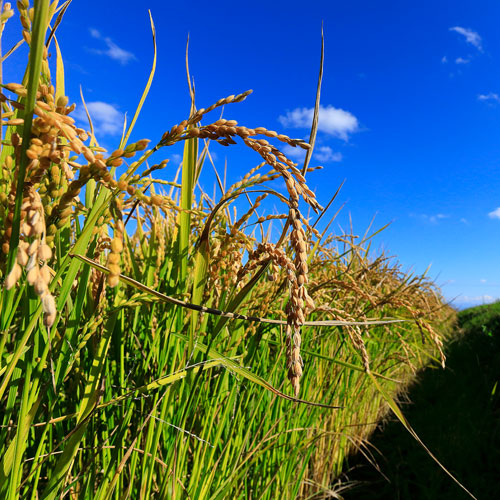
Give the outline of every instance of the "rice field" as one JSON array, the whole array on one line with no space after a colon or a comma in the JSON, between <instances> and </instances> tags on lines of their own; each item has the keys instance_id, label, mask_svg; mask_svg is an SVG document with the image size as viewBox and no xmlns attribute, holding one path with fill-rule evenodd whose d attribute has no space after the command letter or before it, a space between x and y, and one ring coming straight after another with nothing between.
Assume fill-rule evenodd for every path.
<instances>
[{"instance_id":1,"label":"rice field","mask_svg":"<svg viewBox=\"0 0 500 500\"><path fill-rule=\"evenodd\" d=\"M347 455L362 444L388 409L398 412L393 397L431 360L444 364L443 343L455 316L428 277L404 273L397 262L370 250L373 233L360 236L330 232L336 200L317 200L308 174L318 167L310 162L317 127L315 119L308 143L260 126L252 127L217 117L223 106L227 117L242 100L251 99L250 90L223 97L215 103L197 103L191 87L191 106L182 122L173 125L160 137L129 141L153 78L156 59L136 113L124 129L119 148L111 152L100 146L89 115L88 128L78 128L72 116L76 96L65 95L64 60L57 41L57 30L70 3L20 0L15 8L4 2L1 15L2 33L12 15L21 17L20 43L30 45L24 80L1 83L0 226L0 498L56 499L161 498L224 499L327 498L343 490L338 478ZM227 187L215 171L216 199L199 188L200 173L210 165L210 145L213 141L231 148L250 148L256 159L239 182ZM305 164L295 164L281 152L285 145L307 150ZM182 143L185 152L179 170L169 166L169 147ZM271 199L282 211L263 215L262 206ZM280 227L280 238L271 238L271 228ZM1 60L6 68L13 53L6 53ZM242 201L248 202L248 210L237 213Z\"/></svg>"}]
</instances>

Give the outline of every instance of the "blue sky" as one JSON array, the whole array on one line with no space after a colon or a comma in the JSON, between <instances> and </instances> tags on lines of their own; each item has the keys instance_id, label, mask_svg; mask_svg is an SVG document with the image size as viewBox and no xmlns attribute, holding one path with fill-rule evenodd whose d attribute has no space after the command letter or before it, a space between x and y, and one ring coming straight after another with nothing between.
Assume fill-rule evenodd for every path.
<instances>
[{"instance_id":1,"label":"blue sky","mask_svg":"<svg viewBox=\"0 0 500 500\"><path fill-rule=\"evenodd\" d=\"M243 103L226 107L224 115L250 127L265 126L299 138L307 138L318 73L321 25L324 21L325 59L320 128L313 165L323 164L324 169L309 175L308 182L324 205L345 178L346 182L332 211L347 203L337 221L346 228L351 214L355 232L362 235L375 214L375 228L393 222L376 240L376 246L397 257L406 269L422 272L432 263L429 275L437 281L447 299L455 298L458 307L500 298L500 29L500 3L493 1L458 2L316 1L233 2L93 1L73 0L57 35L66 64L67 93L78 105L80 84L104 144L113 149L119 139L123 114L132 115L152 66L152 46L147 8L151 9L157 31L158 65L154 83L133 137L157 140L164 131L188 116L189 103L184 64L186 37L190 34L190 69L196 85L198 107L205 107L225 96L252 88L255 92ZM236 180L258 163L258 158L242 145L229 148L213 146L217 166L222 168L227 157L229 180ZM19 55L4 67L5 81L17 79L25 52L20 48ZM12 22L3 36L3 51L15 42L19 33ZM176 160L179 149L164 153Z\"/></svg>"}]
</instances>

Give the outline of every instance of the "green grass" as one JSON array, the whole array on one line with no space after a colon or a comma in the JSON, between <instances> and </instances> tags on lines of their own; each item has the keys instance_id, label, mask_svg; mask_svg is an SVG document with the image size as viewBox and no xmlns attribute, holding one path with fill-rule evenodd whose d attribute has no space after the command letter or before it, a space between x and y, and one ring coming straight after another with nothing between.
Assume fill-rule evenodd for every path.
<instances>
[{"instance_id":1,"label":"green grass","mask_svg":"<svg viewBox=\"0 0 500 500\"><path fill-rule=\"evenodd\" d=\"M428 447L439 457L444 465L479 499L500 497L500 401L498 384L500 380L500 302L461 311L458 315L457 336L446 345L447 365L445 371L435 367L428 367L420 374L416 383L410 388L407 400L403 400L401 405L408 420ZM424 451L405 433L399 422L390 421L381 427L370 442L370 449L381 470L381 474L360 457L349 459L349 466L354 469L346 474L351 481L367 481L366 485L352 490L345 498L387 499L392 498L425 499L453 499L470 498L436 467Z\"/></svg>"}]
</instances>

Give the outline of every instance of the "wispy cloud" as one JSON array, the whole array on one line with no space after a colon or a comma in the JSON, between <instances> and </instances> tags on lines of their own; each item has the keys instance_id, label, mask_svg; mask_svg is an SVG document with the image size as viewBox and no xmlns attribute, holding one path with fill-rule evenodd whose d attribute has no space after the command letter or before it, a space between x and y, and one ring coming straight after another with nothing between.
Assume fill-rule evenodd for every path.
<instances>
[{"instance_id":1,"label":"wispy cloud","mask_svg":"<svg viewBox=\"0 0 500 500\"><path fill-rule=\"evenodd\" d=\"M282 151L287 157L296 161L302 161L304 160L306 155L306 151L299 147L293 147L289 145L285 145L282 149Z\"/></svg>"},{"instance_id":2,"label":"wispy cloud","mask_svg":"<svg viewBox=\"0 0 500 500\"><path fill-rule=\"evenodd\" d=\"M93 124L96 132L105 135L115 135L122 132L124 115L112 105L108 103L100 101L86 103ZM87 117L83 106L79 106L75 111L73 115L76 119L82 122L87 122Z\"/></svg>"},{"instance_id":3,"label":"wispy cloud","mask_svg":"<svg viewBox=\"0 0 500 500\"><path fill-rule=\"evenodd\" d=\"M500 207L498 207L498 208L489 213L488 214L489 217L493 219L500 219Z\"/></svg>"},{"instance_id":4,"label":"wispy cloud","mask_svg":"<svg viewBox=\"0 0 500 500\"><path fill-rule=\"evenodd\" d=\"M444 219L449 218L449 216L444 214L438 213L438 214L427 216L426 216L428 219L430 223L435 224L439 221Z\"/></svg>"},{"instance_id":5,"label":"wispy cloud","mask_svg":"<svg viewBox=\"0 0 500 500\"><path fill-rule=\"evenodd\" d=\"M178 166L182 161L182 155L176 153L171 155L171 160L175 166Z\"/></svg>"},{"instance_id":6,"label":"wispy cloud","mask_svg":"<svg viewBox=\"0 0 500 500\"><path fill-rule=\"evenodd\" d=\"M334 152L330 146L317 146L314 150L313 155L313 159L320 162L325 163L334 162L338 162L342 161L342 154L339 152ZM304 161L306 155L306 151L301 148L297 147L293 147L289 145L285 145L282 150L285 155L290 158L296 161L300 162Z\"/></svg>"},{"instance_id":7,"label":"wispy cloud","mask_svg":"<svg viewBox=\"0 0 500 500\"><path fill-rule=\"evenodd\" d=\"M458 297L453 300L452 304L460 308L473 306L475 305L488 304L496 301L498 298L492 296L487 294L483 294L485 295L471 296L463 295Z\"/></svg>"},{"instance_id":8,"label":"wispy cloud","mask_svg":"<svg viewBox=\"0 0 500 500\"><path fill-rule=\"evenodd\" d=\"M449 29L465 37L466 42L472 45L482 52L483 51L482 44L482 39L480 35L476 32L470 29L458 26L449 28Z\"/></svg>"},{"instance_id":9,"label":"wispy cloud","mask_svg":"<svg viewBox=\"0 0 500 500\"><path fill-rule=\"evenodd\" d=\"M466 59L461 57L457 57L455 60L455 63L458 64L466 64L470 63L470 59Z\"/></svg>"},{"instance_id":10,"label":"wispy cloud","mask_svg":"<svg viewBox=\"0 0 500 500\"><path fill-rule=\"evenodd\" d=\"M331 162L338 162L342 160L342 154L339 152L334 152L331 147L327 146L316 147L313 155L318 161L326 163Z\"/></svg>"},{"instance_id":11,"label":"wispy cloud","mask_svg":"<svg viewBox=\"0 0 500 500\"><path fill-rule=\"evenodd\" d=\"M448 218L451 216L444 214L440 213L431 215L427 214L419 214L411 213L410 216L413 217L420 219L428 223L432 224L436 224L440 221Z\"/></svg>"},{"instance_id":12,"label":"wispy cloud","mask_svg":"<svg viewBox=\"0 0 500 500\"><path fill-rule=\"evenodd\" d=\"M325 107L320 106L319 111L318 126L318 130L330 135L340 138L344 140L348 140L349 134L359 131L359 124L357 118L350 112L329 105ZM293 128L310 128L313 120L314 108L297 108L287 112L286 115L281 115L278 119L283 126Z\"/></svg>"},{"instance_id":13,"label":"wispy cloud","mask_svg":"<svg viewBox=\"0 0 500 500\"><path fill-rule=\"evenodd\" d=\"M483 101L496 102L500 102L500 96L496 93L491 92L487 94L479 94L478 96L478 100Z\"/></svg>"},{"instance_id":14,"label":"wispy cloud","mask_svg":"<svg viewBox=\"0 0 500 500\"><path fill-rule=\"evenodd\" d=\"M446 62L447 64L448 60L447 56L443 56L441 59L441 63L445 64Z\"/></svg>"},{"instance_id":15,"label":"wispy cloud","mask_svg":"<svg viewBox=\"0 0 500 500\"><path fill-rule=\"evenodd\" d=\"M99 30L90 27L90 33L92 37L96 39L101 40L106 44L107 48L103 50L104 49L91 49L92 52L102 55L106 55L112 59L117 60L120 64L124 65L133 60L137 59L135 55L131 52L127 51L123 49L113 42L111 38L107 37L103 37Z\"/></svg>"}]
</instances>

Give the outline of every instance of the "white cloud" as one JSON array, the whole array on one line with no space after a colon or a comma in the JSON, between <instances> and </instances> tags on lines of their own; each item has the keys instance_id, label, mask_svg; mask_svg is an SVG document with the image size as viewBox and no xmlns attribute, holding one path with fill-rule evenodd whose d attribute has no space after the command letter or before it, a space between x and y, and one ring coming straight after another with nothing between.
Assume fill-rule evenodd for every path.
<instances>
[{"instance_id":1,"label":"white cloud","mask_svg":"<svg viewBox=\"0 0 500 500\"><path fill-rule=\"evenodd\" d=\"M320 106L319 111L318 126L318 130L331 135L347 140L349 135L359 130L359 124L357 119L354 115L347 111L329 105L325 107ZM281 115L278 119L283 126L293 128L310 128L313 120L314 108L297 108L287 112L286 115Z\"/></svg>"},{"instance_id":2,"label":"white cloud","mask_svg":"<svg viewBox=\"0 0 500 500\"><path fill-rule=\"evenodd\" d=\"M123 128L124 115L113 106L110 104L100 101L86 103L96 134L111 135L115 135L122 132ZM73 115L79 121L87 123L87 118L84 107L82 106L76 109Z\"/></svg>"},{"instance_id":3,"label":"white cloud","mask_svg":"<svg viewBox=\"0 0 500 500\"><path fill-rule=\"evenodd\" d=\"M448 62L447 56L443 56L441 60L441 61L443 64Z\"/></svg>"},{"instance_id":4,"label":"white cloud","mask_svg":"<svg viewBox=\"0 0 500 500\"><path fill-rule=\"evenodd\" d=\"M314 156L318 161L326 163L329 162L338 162L342 160L342 154L339 152L334 152L331 147L327 146L323 146L315 148L314 152Z\"/></svg>"},{"instance_id":5,"label":"white cloud","mask_svg":"<svg viewBox=\"0 0 500 500\"><path fill-rule=\"evenodd\" d=\"M313 154L313 158L317 161L324 163L333 162L338 162L342 160L342 154L339 152L334 152L332 148L328 146L320 146L315 148ZM299 147L293 147L289 145L285 145L282 149L282 151L286 156L295 161L300 162L304 161L306 155L306 151Z\"/></svg>"},{"instance_id":6,"label":"white cloud","mask_svg":"<svg viewBox=\"0 0 500 500\"><path fill-rule=\"evenodd\" d=\"M441 220L449 218L451 216L444 214L440 213L431 215L425 214L420 214L410 213L409 216L417 218L429 223L433 224L437 224Z\"/></svg>"},{"instance_id":7,"label":"white cloud","mask_svg":"<svg viewBox=\"0 0 500 500\"><path fill-rule=\"evenodd\" d=\"M480 278L480 283L485 284L487 281L487 279L483 279L485 278L481 279Z\"/></svg>"},{"instance_id":8,"label":"white cloud","mask_svg":"<svg viewBox=\"0 0 500 500\"><path fill-rule=\"evenodd\" d=\"M457 26L455 27L451 27L450 30L456 32L465 37L466 42L476 47L479 51L483 51L482 44L482 40L480 35L476 32L470 29Z\"/></svg>"},{"instance_id":9,"label":"white cloud","mask_svg":"<svg viewBox=\"0 0 500 500\"><path fill-rule=\"evenodd\" d=\"M467 219L465 218L461 218L460 221L462 223L468 225L469 223Z\"/></svg>"},{"instance_id":10,"label":"white cloud","mask_svg":"<svg viewBox=\"0 0 500 500\"><path fill-rule=\"evenodd\" d=\"M463 295L458 297L453 300L452 304L453 304L459 307L462 306L462 307L466 306L468 307L476 305L488 304L494 302L499 299L489 295L485 294L483 295L475 296L471 296Z\"/></svg>"},{"instance_id":11,"label":"white cloud","mask_svg":"<svg viewBox=\"0 0 500 500\"><path fill-rule=\"evenodd\" d=\"M306 155L306 151L303 149L299 147L294 147L289 145L286 145L282 148L282 152L289 158L298 161L302 161L304 160Z\"/></svg>"},{"instance_id":12,"label":"white cloud","mask_svg":"<svg viewBox=\"0 0 500 500\"><path fill-rule=\"evenodd\" d=\"M459 57L455 59L455 63L458 64L468 64L470 61L470 59L465 59L461 57Z\"/></svg>"},{"instance_id":13,"label":"white cloud","mask_svg":"<svg viewBox=\"0 0 500 500\"><path fill-rule=\"evenodd\" d=\"M500 219L500 207L498 207L498 208L489 213L488 214L489 217L493 219Z\"/></svg>"},{"instance_id":14,"label":"white cloud","mask_svg":"<svg viewBox=\"0 0 500 500\"><path fill-rule=\"evenodd\" d=\"M102 41L106 44L107 48L106 50L92 49L92 52L102 55L105 55L119 62L123 65L127 64L129 61L138 59L134 54L121 48L113 42L111 38L107 37L103 37L100 32L96 29L90 27L90 33L92 37Z\"/></svg>"},{"instance_id":15,"label":"white cloud","mask_svg":"<svg viewBox=\"0 0 500 500\"><path fill-rule=\"evenodd\" d=\"M500 102L500 96L496 93L491 92L487 94L482 94L478 95L478 100L483 101L493 101Z\"/></svg>"},{"instance_id":16,"label":"white cloud","mask_svg":"<svg viewBox=\"0 0 500 500\"><path fill-rule=\"evenodd\" d=\"M171 157L171 161L176 165L178 166L182 161L182 155L178 154L173 154Z\"/></svg>"},{"instance_id":17,"label":"white cloud","mask_svg":"<svg viewBox=\"0 0 500 500\"><path fill-rule=\"evenodd\" d=\"M440 220L448 218L450 216L443 214L439 213L434 215L428 216L428 220L432 223L435 224Z\"/></svg>"}]
</instances>

